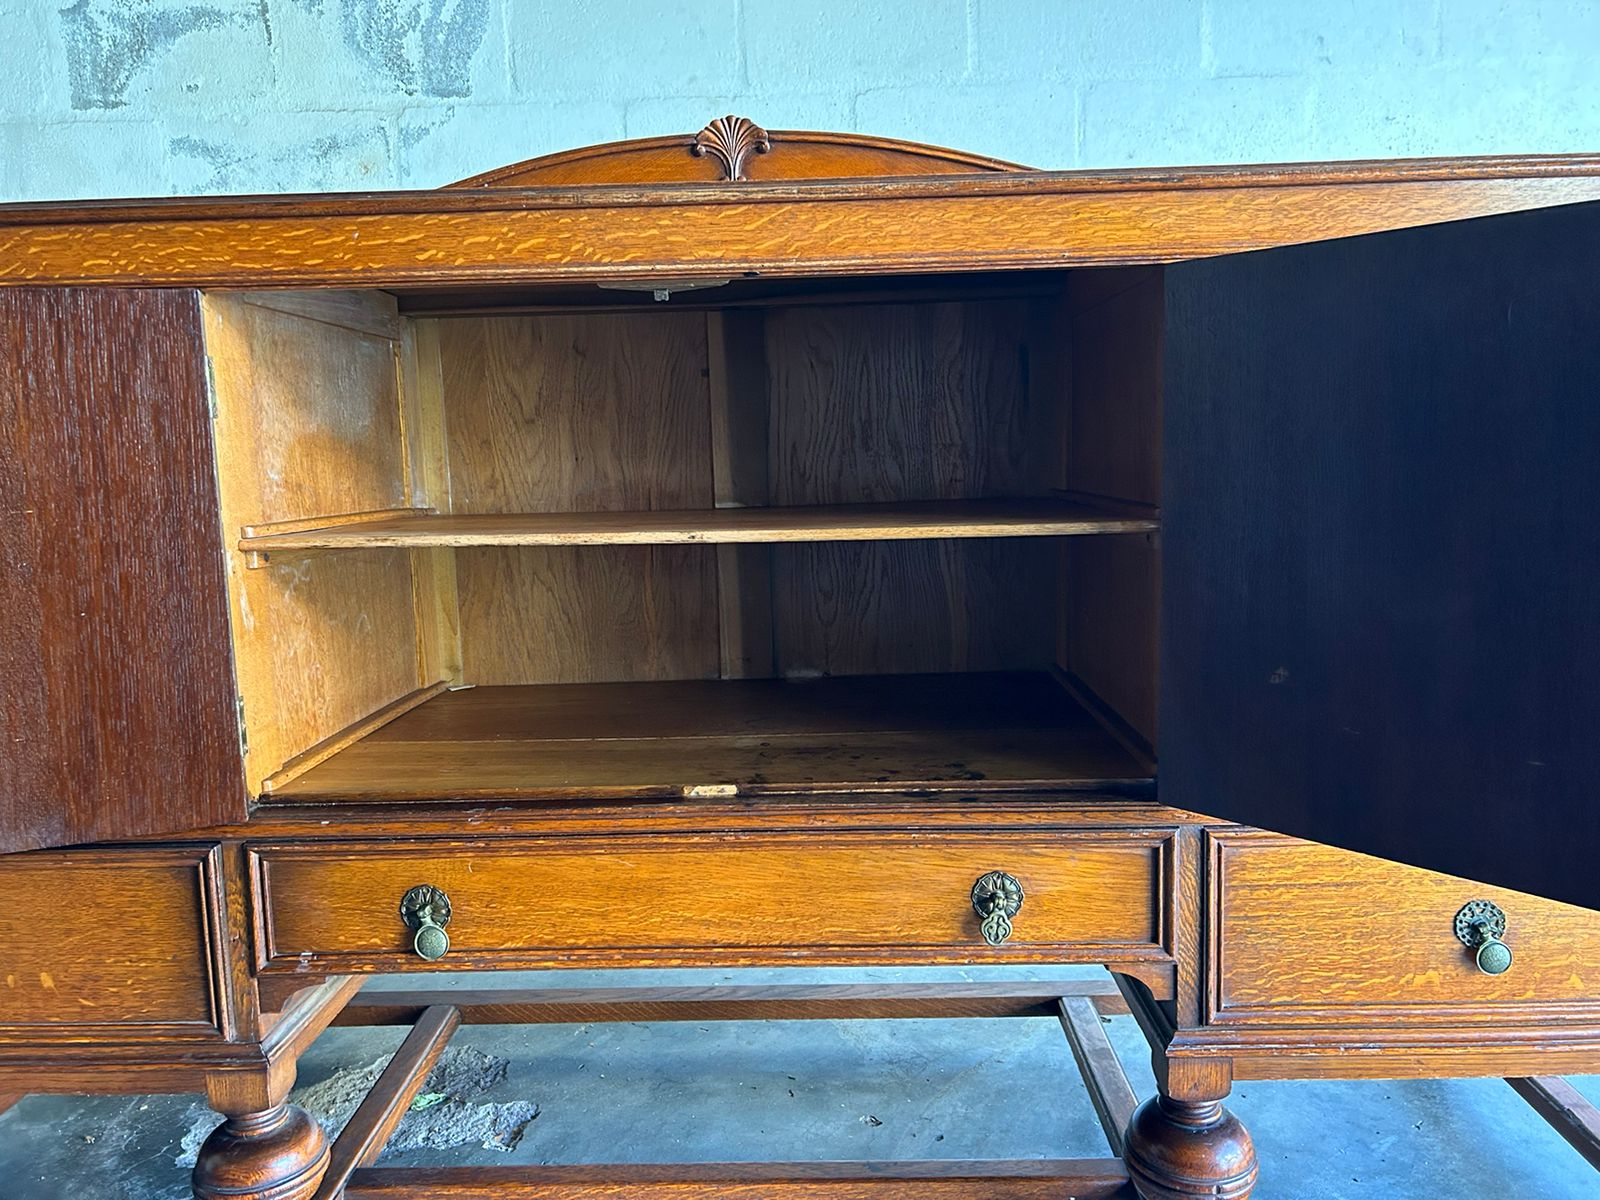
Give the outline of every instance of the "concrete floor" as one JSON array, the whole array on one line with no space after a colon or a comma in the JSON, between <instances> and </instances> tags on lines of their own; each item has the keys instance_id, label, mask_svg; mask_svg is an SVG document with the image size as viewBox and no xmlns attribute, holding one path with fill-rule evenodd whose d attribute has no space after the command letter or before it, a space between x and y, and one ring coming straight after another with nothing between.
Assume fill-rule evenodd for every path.
<instances>
[{"instance_id":1,"label":"concrete floor","mask_svg":"<svg viewBox=\"0 0 1600 1200\"><path fill-rule=\"evenodd\" d=\"M391 1163L557 1163L710 1160L1101 1156L1108 1152L1057 1023L1051 1020L796 1022L464 1028L452 1042L509 1058L509 1072L478 1100L532 1100L541 1109L514 1150L419 1149L385 1160ZM1240 1084L1230 1103L1253 1132L1263 1165L1257 1200L1411 1200L1537 1197L1543 1200L1593 1200L1600 1192L1599 1176L1499 1080L1476 1081ZM30 1097L0 1118L0 1195L7 1200L175 1200L188 1195L180 1143L184 1130L210 1120L196 1096ZM1080 968L1046 971L871 970L561 972L521 977L520 986L984 979L1093 975ZM301 1088L393 1050L402 1030L333 1030L301 1060ZM1109 1031L1139 1094L1153 1091L1146 1047L1130 1017L1113 1018ZM434 976L439 985L482 985L484 976ZM1587 1094L1600 1100L1600 1077L1576 1081Z\"/></svg>"}]
</instances>

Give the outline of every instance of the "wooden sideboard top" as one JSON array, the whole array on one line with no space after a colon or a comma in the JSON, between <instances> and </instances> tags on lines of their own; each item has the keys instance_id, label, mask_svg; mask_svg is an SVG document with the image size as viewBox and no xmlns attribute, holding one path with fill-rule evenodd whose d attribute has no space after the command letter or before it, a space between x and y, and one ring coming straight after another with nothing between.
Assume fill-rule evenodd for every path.
<instances>
[{"instance_id":1,"label":"wooden sideboard top","mask_svg":"<svg viewBox=\"0 0 1600 1200\"><path fill-rule=\"evenodd\" d=\"M1223 254L1600 198L1600 156L1550 155L1088 171L1036 171L955 151L849 135L765 131L725 117L697 135L624 142L545 156L433 191L41 203L0 206L0 283L280 287L356 284L367 287L734 276L768 277L1150 263Z\"/></svg>"}]
</instances>

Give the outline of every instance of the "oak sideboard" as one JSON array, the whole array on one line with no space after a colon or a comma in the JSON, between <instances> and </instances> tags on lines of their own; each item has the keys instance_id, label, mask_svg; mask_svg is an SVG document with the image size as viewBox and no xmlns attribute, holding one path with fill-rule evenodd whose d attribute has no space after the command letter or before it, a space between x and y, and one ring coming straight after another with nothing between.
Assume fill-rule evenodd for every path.
<instances>
[{"instance_id":1,"label":"oak sideboard","mask_svg":"<svg viewBox=\"0 0 1600 1200\"><path fill-rule=\"evenodd\" d=\"M1550 1075L1600 1071L1600 520L1600 158L1552 156L1102 172L1040 172L969 154L860 136L770 131L730 116L694 133L535 158L437 191L0 206L0 1100L29 1092L204 1091L222 1118L194 1173L205 1200L428 1196L1247 1197L1258 1175L1250 1136L1222 1105L1235 1079ZM1161 1094L1136 1108L1115 1088L1095 1092L1121 1163L534 1169L408 1177L369 1165L462 1013L425 989L427 973L588 966L1104 964L1151 1042ZM337 1141L288 1100L300 1052L358 1005L365 977L418 973L395 1083ZM913 1015L945 1009L909 993L737 996L754 1015ZM967 999L967 1012L1036 1011L997 992ZM528 995L499 1000L499 1020L533 1011Z\"/></svg>"}]
</instances>

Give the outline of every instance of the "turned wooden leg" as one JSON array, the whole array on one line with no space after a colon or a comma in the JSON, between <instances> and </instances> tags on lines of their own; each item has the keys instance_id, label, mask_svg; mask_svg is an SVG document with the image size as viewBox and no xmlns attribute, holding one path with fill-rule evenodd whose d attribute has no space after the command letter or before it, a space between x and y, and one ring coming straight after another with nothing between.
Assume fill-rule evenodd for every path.
<instances>
[{"instance_id":1,"label":"turned wooden leg","mask_svg":"<svg viewBox=\"0 0 1600 1200\"><path fill-rule=\"evenodd\" d=\"M1160 1094L1140 1106L1130 1120L1124 1143L1124 1162L1138 1195L1145 1200L1192 1200L1201 1196L1218 1200L1245 1200L1253 1190L1259 1171L1253 1142L1241 1123L1216 1100L1183 1100Z\"/></svg>"},{"instance_id":2,"label":"turned wooden leg","mask_svg":"<svg viewBox=\"0 0 1600 1200\"><path fill-rule=\"evenodd\" d=\"M196 1200L311 1200L329 1164L329 1142L319 1124L305 1110L283 1102L262 1112L228 1116L208 1137L199 1153L193 1176L193 1189Z\"/></svg>"}]
</instances>

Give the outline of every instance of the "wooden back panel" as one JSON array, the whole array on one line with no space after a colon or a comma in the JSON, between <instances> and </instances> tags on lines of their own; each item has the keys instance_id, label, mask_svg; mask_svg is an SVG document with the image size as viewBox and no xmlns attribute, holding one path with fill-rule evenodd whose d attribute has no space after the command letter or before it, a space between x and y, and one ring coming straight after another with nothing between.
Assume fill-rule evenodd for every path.
<instances>
[{"instance_id":1,"label":"wooden back panel","mask_svg":"<svg viewBox=\"0 0 1600 1200\"><path fill-rule=\"evenodd\" d=\"M713 502L705 318L700 312L645 311L623 315L510 316L438 321L453 512L576 512L706 508ZM715 677L719 663L713 549L693 546L619 546L462 549L456 555L464 676L472 684L553 683Z\"/></svg>"},{"instance_id":2,"label":"wooden back panel","mask_svg":"<svg viewBox=\"0 0 1600 1200\"><path fill-rule=\"evenodd\" d=\"M1024 171L1028 168L986 157L912 142L828 132L766 131L743 117L727 116L713 121L699 133L615 142L555 153L497 168L448 186L459 188L510 187L759 180L837 179Z\"/></svg>"},{"instance_id":3,"label":"wooden back panel","mask_svg":"<svg viewBox=\"0 0 1600 1200\"><path fill-rule=\"evenodd\" d=\"M766 314L765 348L769 381L769 483L772 503L796 505L1046 495L1058 469L1055 430L1062 398L1029 387L1034 311L1025 299L988 302L782 308ZM1055 570L1053 548L1044 539L801 543L774 548L772 601L775 666L780 675L1039 668L1051 661Z\"/></svg>"},{"instance_id":4,"label":"wooden back panel","mask_svg":"<svg viewBox=\"0 0 1600 1200\"><path fill-rule=\"evenodd\" d=\"M1046 495L1059 470L1056 431L1061 396L1029 385L1033 304L1015 298L966 303L780 307L763 312L677 312L662 306L629 312L488 316L423 322L437 331L449 448L449 504L455 513L593 512L710 508L714 504L788 505ZM553 683L750 676L1040 668L1052 661L1055 552L1043 539L800 543L778 547L563 547L462 549L455 554L464 679L477 684Z\"/></svg>"}]
</instances>

